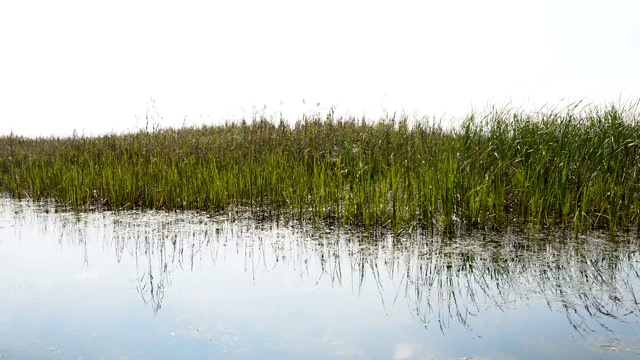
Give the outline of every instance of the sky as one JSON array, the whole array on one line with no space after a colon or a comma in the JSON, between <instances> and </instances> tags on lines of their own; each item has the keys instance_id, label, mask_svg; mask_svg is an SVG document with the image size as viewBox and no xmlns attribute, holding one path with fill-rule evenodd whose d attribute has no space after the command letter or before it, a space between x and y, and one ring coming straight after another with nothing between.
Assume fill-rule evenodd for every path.
<instances>
[{"instance_id":1,"label":"sky","mask_svg":"<svg viewBox=\"0 0 640 360\"><path fill-rule=\"evenodd\" d=\"M492 105L539 108L545 105L558 106L578 100L601 104L640 100L640 1L495 0L401 1L287 1L116 1L103 2L62 0L56 1L1 1L0 6L0 135L59 136L74 133L90 135L129 131L145 127L148 113L157 127L214 124L261 114L294 121L304 114L324 113L333 108L336 114L376 119L387 114L403 113L413 117L457 118Z\"/></svg>"}]
</instances>

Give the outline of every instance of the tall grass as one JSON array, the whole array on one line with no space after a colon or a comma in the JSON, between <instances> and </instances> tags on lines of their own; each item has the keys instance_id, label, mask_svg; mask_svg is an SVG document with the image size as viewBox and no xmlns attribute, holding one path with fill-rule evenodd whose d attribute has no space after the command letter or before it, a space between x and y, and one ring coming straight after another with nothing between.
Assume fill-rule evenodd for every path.
<instances>
[{"instance_id":1,"label":"tall grass","mask_svg":"<svg viewBox=\"0 0 640 360\"><path fill-rule=\"evenodd\" d=\"M40 138L30 139L12 135L0 138L0 190L16 198L55 199L58 203L76 208L100 207L114 209L144 208L173 210L192 209L215 211L243 208L265 216L362 226L366 228L387 227L397 231L414 226L448 232L464 227L498 230L513 226L536 230L546 227L560 227L577 233L597 228L617 231L638 225L640 217L640 130L637 107L623 109L611 106L530 113L497 110L468 116L460 126L450 129L428 122L410 124L406 118L390 118L372 122L356 119L305 117L293 126L260 119L246 122L196 128L167 129L98 137Z\"/></svg>"}]
</instances>

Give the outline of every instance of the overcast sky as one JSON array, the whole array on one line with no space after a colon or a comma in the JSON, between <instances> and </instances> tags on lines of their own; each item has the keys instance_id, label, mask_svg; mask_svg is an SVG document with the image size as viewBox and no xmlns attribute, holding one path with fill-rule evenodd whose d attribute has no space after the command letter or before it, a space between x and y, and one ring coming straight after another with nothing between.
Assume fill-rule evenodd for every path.
<instances>
[{"instance_id":1,"label":"overcast sky","mask_svg":"<svg viewBox=\"0 0 640 360\"><path fill-rule=\"evenodd\" d=\"M230 118L251 117L254 111L282 115L294 120L304 112L325 111L333 104L338 114L375 117L388 112L405 110L409 115L460 116L489 104L542 105L582 99L596 103L640 99L640 1L520 1L514 0L382 1L193 1L29 1L0 2L0 134L47 135L77 133L94 134L142 127L150 99L154 98L164 126L211 123Z\"/></svg>"}]
</instances>

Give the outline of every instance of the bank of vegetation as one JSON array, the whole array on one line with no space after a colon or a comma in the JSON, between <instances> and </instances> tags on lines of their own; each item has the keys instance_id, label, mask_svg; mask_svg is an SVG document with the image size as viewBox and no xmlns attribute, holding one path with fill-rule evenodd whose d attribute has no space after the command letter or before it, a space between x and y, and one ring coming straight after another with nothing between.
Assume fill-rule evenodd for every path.
<instances>
[{"instance_id":1,"label":"bank of vegetation","mask_svg":"<svg viewBox=\"0 0 640 360\"><path fill-rule=\"evenodd\" d=\"M12 135L0 137L0 191L14 198L53 199L58 204L78 209L146 209L223 211L244 210L269 217L358 226L368 229L383 227L397 231L417 227L448 232L463 228L497 230L513 227L525 229L562 228L577 232L604 229L614 232L637 228L640 217L640 125L637 107L623 108L608 106L529 113L519 111L497 110L469 116L452 129L430 121L410 123L406 118L388 118L373 122L353 118L305 117L293 125L260 119L223 125L173 129L157 129L128 134L113 134L96 137L28 138Z\"/></svg>"}]
</instances>

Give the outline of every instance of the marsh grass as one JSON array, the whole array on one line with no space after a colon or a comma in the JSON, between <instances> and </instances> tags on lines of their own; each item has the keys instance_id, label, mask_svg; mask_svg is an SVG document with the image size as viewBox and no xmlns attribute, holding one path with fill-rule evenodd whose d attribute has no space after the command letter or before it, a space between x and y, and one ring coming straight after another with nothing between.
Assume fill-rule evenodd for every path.
<instances>
[{"instance_id":1,"label":"marsh grass","mask_svg":"<svg viewBox=\"0 0 640 360\"><path fill-rule=\"evenodd\" d=\"M640 215L640 129L637 106L625 108L611 106L530 113L508 110L495 110L469 116L457 127L448 130L439 124L424 122L410 123L406 118L388 118L373 122L356 119L304 117L293 126L257 118L250 122L177 129L157 129L129 134L112 134L99 137L27 138L12 135L0 137L0 190L15 198L53 199L59 204L74 208L202 210L215 212L242 208L265 217L359 226L366 229L389 228L397 232L414 227L447 232L465 228L500 230L513 225L533 232L544 228L561 228L580 233L595 229L606 229L615 232L637 226Z\"/></svg>"}]
</instances>

